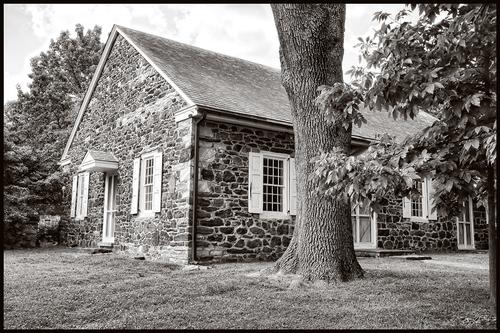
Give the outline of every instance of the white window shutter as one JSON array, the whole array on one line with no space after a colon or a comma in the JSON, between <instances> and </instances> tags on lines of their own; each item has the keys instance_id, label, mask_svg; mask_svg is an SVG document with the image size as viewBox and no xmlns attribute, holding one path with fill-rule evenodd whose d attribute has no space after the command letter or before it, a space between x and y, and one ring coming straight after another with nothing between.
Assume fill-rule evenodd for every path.
<instances>
[{"instance_id":1,"label":"white window shutter","mask_svg":"<svg viewBox=\"0 0 500 333\"><path fill-rule=\"evenodd\" d=\"M263 208L262 196L263 194L263 158L262 154L249 152L249 177L248 200L248 211L251 213L261 213Z\"/></svg>"},{"instance_id":2,"label":"white window shutter","mask_svg":"<svg viewBox=\"0 0 500 333\"><path fill-rule=\"evenodd\" d=\"M410 218L411 216L411 203L409 197L404 197L403 200L403 218Z\"/></svg>"},{"instance_id":3,"label":"white window shutter","mask_svg":"<svg viewBox=\"0 0 500 333\"><path fill-rule=\"evenodd\" d=\"M296 181L295 160L294 158L290 158L289 161L289 214L292 215L296 215L296 202L297 194Z\"/></svg>"},{"instance_id":4,"label":"white window shutter","mask_svg":"<svg viewBox=\"0 0 500 333\"><path fill-rule=\"evenodd\" d=\"M87 215L88 200L89 184L89 172L85 172L83 178L83 189L82 210L82 217L86 217Z\"/></svg>"},{"instance_id":5,"label":"white window shutter","mask_svg":"<svg viewBox=\"0 0 500 333\"><path fill-rule=\"evenodd\" d=\"M72 189L71 204L70 217L75 217L76 215L76 203L77 197L78 179L78 175L74 175L76 176L73 176L73 182Z\"/></svg>"},{"instance_id":6,"label":"white window shutter","mask_svg":"<svg viewBox=\"0 0 500 333\"><path fill-rule=\"evenodd\" d=\"M434 203L434 197L433 199L434 193L434 189L433 182L431 178L427 178L426 180L427 186L427 215L429 220L437 220L437 211L433 210L435 206Z\"/></svg>"},{"instance_id":7,"label":"white window shutter","mask_svg":"<svg viewBox=\"0 0 500 333\"><path fill-rule=\"evenodd\" d=\"M428 178L424 178L421 182L421 189L422 197L421 195L422 205L422 217L428 219L428 214L429 216L428 210L429 206L428 193Z\"/></svg>"},{"instance_id":8,"label":"white window shutter","mask_svg":"<svg viewBox=\"0 0 500 333\"><path fill-rule=\"evenodd\" d=\"M133 167L132 188L131 209L131 214L137 214L138 210L138 201L139 183L140 177L139 179L140 171L140 162L141 162L140 158L136 158L133 162Z\"/></svg>"},{"instance_id":9,"label":"white window shutter","mask_svg":"<svg viewBox=\"0 0 500 333\"><path fill-rule=\"evenodd\" d=\"M152 210L155 212L161 212L161 197L162 175L162 153L160 152L154 155L153 176L153 187Z\"/></svg>"}]
</instances>

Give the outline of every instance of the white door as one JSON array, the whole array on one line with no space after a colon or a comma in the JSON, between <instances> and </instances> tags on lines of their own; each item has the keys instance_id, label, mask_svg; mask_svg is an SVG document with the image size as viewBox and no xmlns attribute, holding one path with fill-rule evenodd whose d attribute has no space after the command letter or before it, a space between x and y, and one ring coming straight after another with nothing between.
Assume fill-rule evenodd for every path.
<instances>
[{"instance_id":1,"label":"white door","mask_svg":"<svg viewBox=\"0 0 500 333\"><path fill-rule=\"evenodd\" d=\"M461 215L457 219L457 241L458 249L475 249L474 242L473 214L473 208L472 201L470 198L464 203Z\"/></svg>"},{"instance_id":2,"label":"white door","mask_svg":"<svg viewBox=\"0 0 500 333\"><path fill-rule=\"evenodd\" d=\"M376 215L375 213L371 216L369 211L367 207L361 208L357 205L352 211L352 223L354 246L356 248L376 248Z\"/></svg>"},{"instance_id":3,"label":"white door","mask_svg":"<svg viewBox=\"0 0 500 333\"><path fill-rule=\"evenodd\" d=\"M104 206L103 229L103 236L102 240L106 243L114 243L115 216L115 189L117 175L106 174L105 187Z\"/></svg>"}]
</instances>

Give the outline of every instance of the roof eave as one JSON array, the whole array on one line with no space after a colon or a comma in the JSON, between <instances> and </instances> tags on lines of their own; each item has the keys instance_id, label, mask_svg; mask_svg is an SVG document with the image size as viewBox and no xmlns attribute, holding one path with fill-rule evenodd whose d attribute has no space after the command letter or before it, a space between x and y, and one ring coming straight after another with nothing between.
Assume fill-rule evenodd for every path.
<instances>
[{"instance_id":1,"label":"roof eave","mask_svg":"<svg viewBox=\"0 0 500 333\"><path fill-rule=\"evenodd\" d=\"M83 116L84 112L97 85L97 83L103 70L104 66L109 55L117 35L117 26L114 24L109 34L102 54L97 67L87 90L80 106L78 114L69 137L67 142L62 156L60 161L60 165L69 158L67 155L76 134L78 127Z\"/></svg>"},{"instance_id":2,"label":"roof eave","mask_svg":"<svg viewBox=\"0 0 500 333\"><path fill-rule=\"evenodd\" d=\"M253 115L243 115L238 113L222 110L211 107L198 104L198 108L209 112L207 116L207 120L217 120L237 125L241 125L254 127L273 130L290 132L293 133L293 124L290 122L255 116ZM351 139L353 144L367 146L375 139L352 134Z\"/></svg>"}]
</instances>

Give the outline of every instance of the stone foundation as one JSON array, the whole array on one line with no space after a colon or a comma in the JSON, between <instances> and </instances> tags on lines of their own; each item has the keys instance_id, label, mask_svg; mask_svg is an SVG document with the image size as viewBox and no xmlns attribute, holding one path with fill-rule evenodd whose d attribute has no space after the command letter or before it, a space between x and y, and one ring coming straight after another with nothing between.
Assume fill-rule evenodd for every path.
<instances>
[{"instance_id":1,"label":"stone foundation","mask_svg":"<svg viewBox=\"0 0 500 333\"><path fill-rule=\"evenodd\" d=\"M116 251L119 251L127 254L132 257L140 256L144 256L146 260L156 261L180 265L184 265L188 264L189 252L189 248L186 246L174 246L164 245L160 246L140 245L136 245L136 243L129 243L127 244L121 244L113 249Z\"/></svg>"}]
</instances>

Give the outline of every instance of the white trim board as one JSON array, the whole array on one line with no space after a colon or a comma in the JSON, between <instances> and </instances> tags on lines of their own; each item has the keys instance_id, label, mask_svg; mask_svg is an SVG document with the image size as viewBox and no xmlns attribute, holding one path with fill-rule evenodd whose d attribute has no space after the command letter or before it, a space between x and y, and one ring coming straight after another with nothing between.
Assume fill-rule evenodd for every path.
<instances>
[{"instance_id":1,"label":"white trim board","mask_svg":"<svg viewBox=\"0 0 500 333\"><path fill-rule=\"evenodd\" d=\"M107 59L109 55L113 45L116 38L116 26L114 25L109 35L103 52L99 61L98 65L83 99L76 119L69 137L67 142L62 156L61 161L67 160L67 154L76 134L79 124L80 123L84 113L99 79Z\"/></svg>"}]
</instances>

